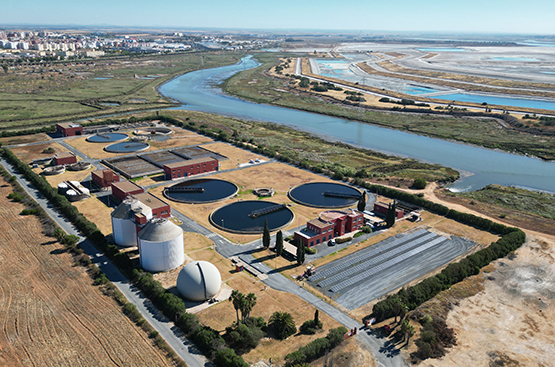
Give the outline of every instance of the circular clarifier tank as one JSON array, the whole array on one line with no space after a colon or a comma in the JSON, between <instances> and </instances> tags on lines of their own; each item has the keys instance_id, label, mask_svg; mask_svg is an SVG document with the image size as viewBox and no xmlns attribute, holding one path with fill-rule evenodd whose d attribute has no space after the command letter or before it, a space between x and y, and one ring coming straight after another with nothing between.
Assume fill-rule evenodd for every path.
<instances>
[{"instance_id":1,"label":"circular clarifier tank","mask_svg":"<svg viewBox=\"0 0 555 367\"><path fill-rule=\"evenodd\" d=\"M146 150L151 146L147 143L143 142L122 142L110 145L104 148L106 151L114 153L132 153Z\"/></svg>"},{"instance_id":2,"label":"circular clarifier tank","mask_svg":"<svg viewBox=\"0 0 555 367\"><path fill-rule=\"evenodd\" d=\"M284 204L277 204L272 202L255 200L257 201L241 201L226 205L214 211L210 216L210 220L213 225L228 232L250 234L258 234L263 232L265 220L267 220L270 231L277 230L287 225L293 220L294 216L293 212Z\"/></svg>"},{"instance_id":3,"label":"circular clarifier tank","mask_svg":"<svg viewBox=\"0 0 555 367\"><path fill-rule=\"evenodd\" d=\"M218 201L235 195L238 191L238 187L229 181L217 179L194 179L182 182L181 182L166 188L163 191L164 196L173 201L188 203L206 203Z\"/></svg>"},{"instance_id":4,"label":"circular clarifier tank","mask_svg":"<svg viewBox=\"0 0 555 367\"><path fill-rule=\"evenodd\" d=\"M122 141L128 138L128 135L123 133L101 133L91 136L86 139L88 142L99 143L106 143Z\"/></svg>"},{"instance_id":5,"label":"circular clarifier tank","mask_svg":"<svg viewBox=\"0 0 555 367\"><path fill-rule=\"evenodd\" d=\"M154 135L169 135L173 133L173 130L169 128L163 127L153 127L149 128L145 128L136 130L134 132L135 135L143 136Z\"/></svg>"},{"instance_id":6,"label":"circular clarifier tank","mask_svg":"<svg viewBox=\"0 0 555 367\"><path fill-rule=\"evenodd\" d=\"M343 184L328 182L314 182L312 183L302 184L291 189L288 196L294 201L303 205L321 208L339 208L348 206L354 204L359 200L361 193L360 191L352 187Z\"/></svg>"}]
</instances>

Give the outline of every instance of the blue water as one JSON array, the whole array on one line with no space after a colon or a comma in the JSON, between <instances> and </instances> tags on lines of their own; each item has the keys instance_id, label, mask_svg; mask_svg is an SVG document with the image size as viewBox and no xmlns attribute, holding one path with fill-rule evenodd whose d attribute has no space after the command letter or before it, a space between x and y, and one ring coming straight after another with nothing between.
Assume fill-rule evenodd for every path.
<instances>
[{"instance_id":1,"label":"blue water","mask_svg":"<svg viewBox=\"0 0 555 367\"><path fill-rule=\"evenodd\" d=\"M316 59L315 61L319 64L350 64L350 62L346 60L342 59Z\"/></svg>"},{"instance_id":2,"label":"blue water","mask_svg":"<svg viewBox=\"0 0 555 367\"><path fill-rule=\"evenodd\" d=\"M535 61L539 61L539 60L535 58L517 57L493 57L492 60L501 61L520 61L524 62Z\"/></svg>"},{"instance_id":3,"label":"blue water","mask_svg":"<svg viewBox=\"0 0 555 367\"><path fill-rule=\"evenodd\" d=\"M436 92L440 91L432 88L417 86L409 86L401 92L412 95L417 95Z\"/></svg>"},{"instance_id":4,"label":"blue water","mask_svg":"<svg viewBox=\"0 0 555 367\"><path fill-rule=\"evenodd\" d=\"M448 48L438 47L436 48L417 48L417 50L425 52L467 52L467 50L466 49L456 48Z\"/></svg>"},{"instance_id":5,"label":"blue water","mask_svg":"<svg viewBox=\"0 0 555 367\"><path fill-rule=\"evenodd\" d=\"M287 125L322 136L366 148L440 164L473 173L451 186L456 190L463 191L479 189L489 184L512 185L533 189L555 192L555 163L481 148L427 137L379 127L372 125L308 112L249 102L223 94L217 85L227 78L236 73L259 65L251 56L243 58L238 64L223 67L192 72L176 78L162 85L159 89L162 94L185 103L180 109L200 111L251 120L267 121Z\"/></svg>"},{"instance_id":6,"label":"blue water","mask_svg":"<svg viewBox=\"0 0 555 367\"><path fill-rule=\"evenodd\" d=\"M538 109L555 110L555 102L536 100L531 100L519 98L501 97L487 96L474 94L460 93L455 93L433 97L435 98L465 102L481 103L486 102L492 105L498 105L518 107L536 108Z\"/></svg>"}]
</instances>

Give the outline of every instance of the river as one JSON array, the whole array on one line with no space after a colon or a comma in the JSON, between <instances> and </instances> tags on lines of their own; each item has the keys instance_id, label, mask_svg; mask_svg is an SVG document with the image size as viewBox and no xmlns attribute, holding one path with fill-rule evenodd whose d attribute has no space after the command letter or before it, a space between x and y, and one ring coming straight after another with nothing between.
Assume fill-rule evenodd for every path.
<instances>
[{"instance_id":1,"label":"river","mask_svg":"<svg viewBox=\"0 0 555 367\"><path fill-rule=\"evenodd\" d=\"M184 103L179 109L207 112L249 120L267 121L283 124L316 134L334 140L338 140L361 147L429 162L436 163L470 173L449 187L454 191L467 191L479 189L489 184L497 184L551 192L555 192L555 162L547 162L532 158L426 137L339 118L279 107L249 102L224 94L218 86L221 82L238 72L255 67L259 65L252 56L247 56L234 65L196 71L185 74L162 85L159 90L163 95Z\"/></svg>"}]
</instances>

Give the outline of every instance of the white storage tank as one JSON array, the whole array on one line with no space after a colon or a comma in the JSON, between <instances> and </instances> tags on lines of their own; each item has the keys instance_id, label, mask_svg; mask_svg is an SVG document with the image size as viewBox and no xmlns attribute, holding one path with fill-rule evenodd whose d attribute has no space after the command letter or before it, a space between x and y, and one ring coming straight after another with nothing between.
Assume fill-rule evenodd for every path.
<instances>
[{"instance_id":1,"label":"white storage tank","mask_svg":"<svg viewBox=\"0 0 555 367\"><path fill-rule=\"evenodd\" d=\"M125 247L132 247L137 246L137 225L135 221L136 215L141 216L145 223L152 218L152 212L151 208L142 203L138 199L131 197L127 197L111 214L111 218L114 242L118 245Z\"/></svg>"},{"instance_id":2,"label":"white storage tank","mask_svg":"<svg viewBox=\"0 0 555 367\"><path fill-rule=\"evenodd\" d=\"M138 242L140 258L140 262L143 269L152 272L159 272L171 270L181 265L185 260L183 240L183 230L179 227L165 218L154 218L138 233Z\"/></svg>"},{"instance_id":3,"label":"white storage tank","mask_svg":"<svg viewBox=\"0 0 555 367\"><path fill-rule=\"evenodd\" d=\"M192 301L205 301L217 295L221 286L221 276L216 266L206 261L196 261L186 265L180 272L177 279L177 289L182 296Z\"/></svg>"},{"instance_id":4,"label":"white storage tank","mask_svg":"<svg viewBox=\"0 0 555 367\"><path fill-rule=\"evenodd\" d=\"M58 194L63 195L65 195L68 190L69 190L69 186L64 182L60 182L57 187L58 191Z\"/></svg>"}]
</instances>

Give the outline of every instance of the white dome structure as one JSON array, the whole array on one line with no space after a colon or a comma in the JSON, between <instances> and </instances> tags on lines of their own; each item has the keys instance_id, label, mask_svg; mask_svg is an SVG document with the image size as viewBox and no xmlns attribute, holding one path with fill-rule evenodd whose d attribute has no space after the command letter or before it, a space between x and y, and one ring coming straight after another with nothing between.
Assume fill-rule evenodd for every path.
<instances>
[{"instance_id":1,"label":"white dome structure","mask_svg":"<svg viewBox=\"0 0 555 367\"><path fill-rule=\"evenodd\" d=\"M111 218L114 242L118 245L125 247L132 247L137 246L137 225L135 221L136 215L144 217L144 224L153 217L151 208L142 203L136 198L129 197L122 201L122 202L111 214Z\"/></svg>"},{"instance_id":2,"label":"white dome structure","mask_svg":"<svg viewBox=\"0 0 555 367\"><path fill-rule=\"evenodd\" d=\"M212 264L206 261L196 261L186 265L180 272L177 279L177 288L180 294L189 300L194 301L204 301L213 297L219 292L221 285L221 275L217 268Z\"/></svg>"},{"instance_id":3,"label":"white dome structure","mask_svg":"<svg viewBox=\"0 0 555 367\"><path fill-rule=\"evenodd\" d=\"M138 234L138 242L140 258L140 262L143 269L152 272L158 272L167 271L175 268L182 264L185 260L183 237L183 230L179 227L165 218L153 218Z\"/></svg>"}]
</instances>

